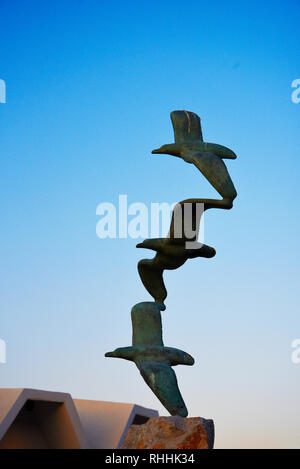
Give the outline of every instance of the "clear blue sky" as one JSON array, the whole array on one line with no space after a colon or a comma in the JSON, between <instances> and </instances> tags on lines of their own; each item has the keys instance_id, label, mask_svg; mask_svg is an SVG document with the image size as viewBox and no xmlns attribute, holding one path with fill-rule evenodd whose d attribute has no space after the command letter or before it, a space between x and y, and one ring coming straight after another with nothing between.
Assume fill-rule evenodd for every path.
<instances>
[{"instance_id":1,"label":"clear blue sky","mask_svg":"<svg viewBox=\"0 0 300 469\"><path fill-rule=\"evenodd\" d=\"M7 82L7 104L0 104L1 276L1 320L0 337L7 342L7 363L0 365L0 385L6 387L32 387L69 392L75 397L132 402L166 412L144 383L132 363L104 358L105 352L131 343L130 309L136 302L151 300L136 272L136 262L150 252L137 250L133 239L100 240L96 235L96 207L101 201L117 202L119 194L128 194L128 202L173 202L190 197L216 196L215 192L196 169L176 158L151 156L151 149L173 140L169 112L175 109L189 109L201 115L204 139L231 147L239 159L226 163L239 194L232 211L210 211L205 218L205 242L217 250L215 259L195 260L165 275L168 290L167 309L163 314L165 344L185 349L197 359L194 367L176 367L180 386L191 416L202 416L215 419L217 447L300 447L300 408L299 403L300 365L291 363L291 341L300 336L299 303L299 185L300 163L299 144L300 104L291 103L292 81L300 76L300 5L298 1L162 1L0 1L0 78Z\"/></svg>"}]
</instances>

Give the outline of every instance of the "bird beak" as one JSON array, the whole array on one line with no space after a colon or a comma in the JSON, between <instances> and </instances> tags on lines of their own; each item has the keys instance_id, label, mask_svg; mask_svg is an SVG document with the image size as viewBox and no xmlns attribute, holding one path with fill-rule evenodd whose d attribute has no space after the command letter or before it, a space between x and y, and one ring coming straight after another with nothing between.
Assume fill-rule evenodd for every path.
<instances>
[{"instance_id":1,"label":"bird beak","mask_svg":"<svg viewBox=\"0 0 300 469\"><path fill-rule=\"evenodd\" d=\"M107 352L106 354L105 352L105 357L115 357L115 355L116 357L115 352Z\"/></svg>"},{"instance_id":2,"label":"bird beak","mask_svg":"<svg viewBox=\"0 0 300 469\"><path fill-rule=\"evenodd\" d=\"M158 149L156 149L152 150L152 154L163 154L163 153L159 147Z\"/></svg>"}]
</instances>

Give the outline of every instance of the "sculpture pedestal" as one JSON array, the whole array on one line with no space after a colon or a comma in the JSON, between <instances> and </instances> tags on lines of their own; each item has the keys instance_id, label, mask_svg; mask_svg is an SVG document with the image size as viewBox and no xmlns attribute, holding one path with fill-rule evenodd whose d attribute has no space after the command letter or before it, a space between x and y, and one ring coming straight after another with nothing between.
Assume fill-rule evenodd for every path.
<instances>
[{"instance_id":1,"label":"sculpture pedestal","mask_svg":"<svg viewBox=\"0 0 300 469\"><path fill-rule=\"evenodd\" d=\"M201 417L187 418L176 416L170 417L160 417L150 418L145 424L139 425L131 425L131 426L120 449L212 449L214 442L214 425L213 420L207 420Z\"/></svg>"}]
</instances>

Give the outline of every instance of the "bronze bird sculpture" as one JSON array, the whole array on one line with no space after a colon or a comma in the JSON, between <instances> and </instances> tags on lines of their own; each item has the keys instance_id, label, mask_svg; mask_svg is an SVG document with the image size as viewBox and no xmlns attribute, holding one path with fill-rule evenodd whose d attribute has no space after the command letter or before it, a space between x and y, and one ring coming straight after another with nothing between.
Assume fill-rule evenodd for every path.
<instances>
[{"instance_id":1,"label":"bronze bird sculpture","mask_svg":"<svg viewBox=\"0 0 300 469\"><path fill-rule=\"evenodd\" d=\"M153 154L169 154L180 158L189 163L193 163L207 179L222 197L222 199L193 198L184 200L178 203L173 210L170 229L167 238L147 239L137 245L138 248L145 248L155 251L156 255L153 259L143 259L138 264L138 271L143 284L155 301L136 304L131 312L133 331L132 346L118 348L114 351L106 353L105 357L113 357L126 359L134 362L139 370L142 377L171 415L187 416L188 412L178 387L177 379L172 367L179 364L194 365L194 359L188 354L176 348L164 346L162 336L161 311L165 310L164 302L167 296L167 291L164 284L163 275L164 269L173 270L179 268L189 259L200 257L210 258L216 255L214 248L197 242L201 217L204 211L211 208L231 209L235 198L237 194L223 159L235 159L237 155L233 151L226 147L212 143L203 142L200 119L195 113L187 111L173 111L171 115L175 139L175 143L166 145L152 151Z\"/></svg>"}]
</instances>

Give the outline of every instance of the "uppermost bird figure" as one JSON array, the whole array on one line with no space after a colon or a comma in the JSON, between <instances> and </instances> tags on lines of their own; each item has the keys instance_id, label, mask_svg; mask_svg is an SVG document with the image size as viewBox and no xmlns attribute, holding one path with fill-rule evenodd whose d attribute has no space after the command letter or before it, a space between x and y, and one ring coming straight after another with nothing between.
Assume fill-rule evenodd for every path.
<instances>
[{"instance_id":1,"label":"uppermost bird figure","mask_svg":"<svg viewBox=\"0 0 300 469\"><path fill-rule=\"evenodd\" d=\"M235 159L236 155L233 151L226 147L218 144L205 142L203 140L200 118L194 112L182 110L177 110L170 113L174 131L175 143L163 145L159 148L152 151L153 154L167 154L179 157L189 163L193 163L219 193L224 200L214 201L214 208L232 208L232 203L237 195L236 191L227 169L222 159ZM205 208L213 208L208 206Z\"/></svg>"}]
</instances>

